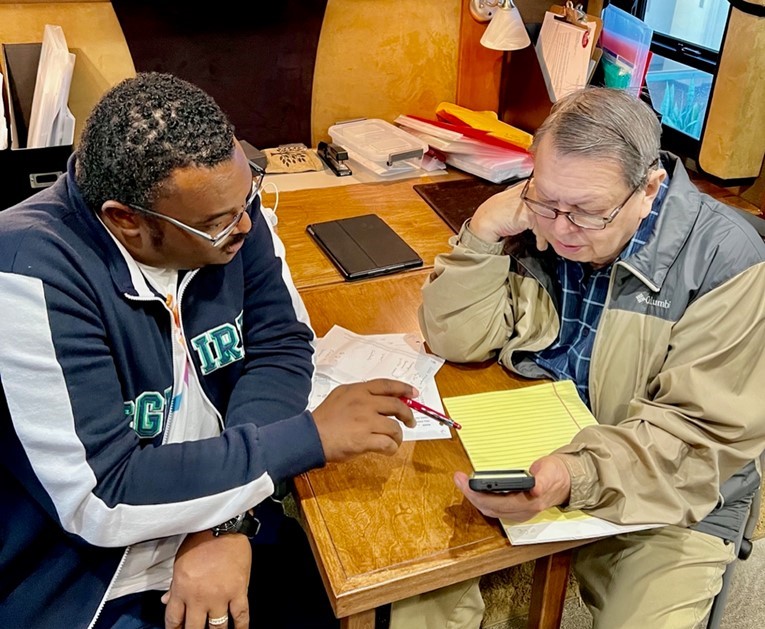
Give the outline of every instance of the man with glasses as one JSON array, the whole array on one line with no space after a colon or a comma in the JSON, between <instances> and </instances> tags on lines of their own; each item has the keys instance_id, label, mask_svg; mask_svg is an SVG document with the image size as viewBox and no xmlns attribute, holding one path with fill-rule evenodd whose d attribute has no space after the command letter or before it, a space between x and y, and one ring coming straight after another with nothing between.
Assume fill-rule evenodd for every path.
<instances>
[{"instance_id":1,"label":"man with glasses","mask_svg":"<svg viewBox=\"0 0 765 629\"><path fill-rule=\"evenodd\" d=\"M469 500L486 515L522 522L550 507L581 510L620 524L660 523L668 526L601 540L579 550L574 568L596 628L693 627L708 611L727 564L734 559L734 543L760 478L753 463L765 446L765 395L761 380L765 367L765 246L756 232L734 211L697 191L677 157L660 150L660 125L649 107L622 91L591 87L562 98L536 133L532 147L536 165L533 176L484 202L452 241L452 253L439 256L424 289L419 323L432 350L451 361L481 361L496 355L503 366L524 377L572 380L600 424L581 431L570 443L531 465L537 483L531 491L504 496L471 492L466 474L457 471L454 481Z\"/></svg>"},{"instance_id":2,"label":"man with glasses","mask_svg":"<svg viewBox=\"0 0 765 629\"><path fill-rule=\"evenodd\" d=\"M181 628L316 627L336 624L318 578L305 539L291 538L269 562L250 559L259 540L283 542L285 521L267 509L276 486L304 471L370 451L393 454L403 438L399 420L413 426L413 414L399 398L416 394L409 385L388 379L340 387L311 413L306 408L312 373L313 332L284 260L284 249L259 205L263 172L249 164L226 116L205 92L171 75L148 73L126 80L107 92L91 113L67 172L50 188L0 213L0 500L0 627ZM320 608L308 608L314 586ZM284 609L298 595L302 604ZM269 592L255 591L274 582Z\"/></svg>"},{"instance_id":3,"label":"man with glasses","mask_svg":"<svg viewBox=\"0 0 765 629\"><path fill-rule=\"evenodd\" d=\"M166 221L187 232L209 241L213 247L219 247L232 233L237 227L246 212L251 214L251 207L258 197L266 171L253 162L249 162L253 176L253 180L250 192L247 197L241 210L235 212L226 225L226 213L221 216L219 222L217 216L212 218L207 228L211 233L197 229L169 216L150 210L136 204L128 205L131 209Z\"/></svg>"}]
</instances>

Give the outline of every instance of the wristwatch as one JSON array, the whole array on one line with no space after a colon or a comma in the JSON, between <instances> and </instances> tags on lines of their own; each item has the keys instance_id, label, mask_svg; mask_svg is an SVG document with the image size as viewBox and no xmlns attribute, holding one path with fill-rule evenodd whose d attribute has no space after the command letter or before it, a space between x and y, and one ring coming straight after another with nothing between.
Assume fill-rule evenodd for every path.
<instances>
[{"instance_id":1,"label":"wristwatch","mask_svg":"<svg viewBox=\"0 0 765 629\"><path fill-rule=\"evenodd\" d=\"M212 528L212 532L215 537L225 534L236 533L241 533L251 538L256 536L260 527L260 522L249 510L232 518Z\"/></svg>"}]
</instances>

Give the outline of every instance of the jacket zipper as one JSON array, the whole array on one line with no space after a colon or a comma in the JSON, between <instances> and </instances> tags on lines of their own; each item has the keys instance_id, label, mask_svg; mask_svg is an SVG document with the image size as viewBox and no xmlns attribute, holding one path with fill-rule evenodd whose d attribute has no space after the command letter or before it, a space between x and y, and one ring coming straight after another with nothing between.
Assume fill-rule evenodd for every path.
<instances>
[{"instance_id":1,"label":"jacket zipper","mask_svg":"<svg viewBox=\"0 0 765 629\"><path fill-rule=\"evenodd\" d=\"M192 368L194 377L198 385L203 398L216 415L221 432L225 429L221 414L217 408L208 397L201 384L197 370L194 365L193 359L190 354L188 340L183 326L182 307L182 298L184 293L192 278L197 274L198 270L194 270L184 277L178 290L177 305L178 323L184 342L184 349L186 353L186 357Z\"/></svg>"},{"instance_id":2,"label":"jacket zipper","mask_svg":"<svg viewBox=\"0 0 765 629\"><path fill-rule=\"evenodd\" d=\"M124 551L123 555L117 568L105 592L99 605L91 622L88 626L88 629L93 629L97 622L108 599L109 594L113 586L123 567L132 546L127 546Z\"/></svg>"}]
</instances>

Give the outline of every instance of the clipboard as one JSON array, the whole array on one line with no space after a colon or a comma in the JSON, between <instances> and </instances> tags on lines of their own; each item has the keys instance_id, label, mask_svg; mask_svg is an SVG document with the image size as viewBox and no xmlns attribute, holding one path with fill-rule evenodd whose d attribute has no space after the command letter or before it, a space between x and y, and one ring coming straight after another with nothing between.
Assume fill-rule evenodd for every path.
<instances>
[{"instance_id":1,"label":"clipboard","mask_svg":"<svg viewBox=\"0 0 765 629\"><path fill-rule=\"evenodd\" d=\"M595 27L592 35L593 43L591 54L591 59L593 63L593 70L598 64L602 55L602 49L598 45L603 28L603 20L598 16L588 14L583 10L581 4L574 6L572 1L567 1L564 6L555 5L549 9L550 11L561 16L560 18L581 28L587 28L587 24L594 23ZM587 79L587 84L591 81L593 72L591 70Z\"/></svg>"},{"instance_id":2,"label":"clipboard","mask_svg":"<svg viewBox=\"0 0 765 629\"><path fill-rule=\"evenodd\" d=\"M602 25L601 21L593 16L588 16L581 8L581 4L576 8L570 0L562 6L554 5L545 14L535 47L544 73L551 100L556 101L568 94L587 85L596 66L596 61L593 56Z\"/></svg>"},{"instance_id":3,"label":"clipboard","mask_svg":"<svg viewBox=\"0 0 765 629\"><path fill-rule=\"evenodd\" d=\"M392 273L422 266L424 261L399 235L378 216L373 213L349 218L327 221L308 225L306 230L340 272L346 280L358 280Z\"/></svg>"},{"instance_id":4,"label":"clipboard","mask_svg":"<svg viewBox=\"0 0 765 629\"><path fill-rule=\"evenodd\" d=\"M530 133L534 133L550 113L554 102L548 90L546 78L534 45L506 54L506 61L501 74L499 116L501 120ZM573 2L568 2L563 5L552 5L548 12L561 19L576 16L574 23L584 28L580 23L583 16L589 22L594 22L595 26L592 61L596 67L602 53L601 49L595 46L602 30L602 20L598 17L587 14L573 6Z\"/></svg>"}]
</instances>

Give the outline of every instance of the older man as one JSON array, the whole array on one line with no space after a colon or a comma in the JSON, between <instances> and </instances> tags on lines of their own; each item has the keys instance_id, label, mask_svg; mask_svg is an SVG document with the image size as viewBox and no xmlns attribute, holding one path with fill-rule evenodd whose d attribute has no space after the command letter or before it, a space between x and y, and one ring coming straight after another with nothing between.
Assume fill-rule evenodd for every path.
<instances>
[{"instance_id":1,"label":"older man","mask_svg":"<svg viewBox=\"0 0 765 629\"><path fill-rule=\"evenodd\" d=\"M761 384L765 366L765 246L755 231L732 210L697 191L677 157L660 151L660 126L651 109L625 92L592 88L577 92L559 101L534 138L535 171L530 178L484 202L452 241L452 253L440 256L423 290L420 323L431 349L452 361L480 361L496 355L505 367L523 376L573 380L600 425L582 430L572 442L531 465L537 483L532 492L493 496L470 491L465 473L455 473L455 481L470 501L485 514L522 522L550 506L583 510L620 524L663 523L663 528L617 536L593 544L578 553L574 568L597 628L691 627L706 614L734 552L732 544L760 478L752 462L765 447L765 390Z\"/></svg>"},{"instance_id":2,"label":"older man","mask_svg":"<svg viewBox=\"0 0 765 629\"><path fill-rule=\"evenodd\" d=\"M0 214L0 502L0 625L6 627L187 628L250 627L250 540L259 530L253 508L268 500L279 482L329 461L342 461L365 451L394 453L402 440L399 419L412 426L414 417L399 397L414 395L411 386L384 379L340 388L311 413L306 408L312 373L312 330L284 260L284 249L259 205L263 171L252 171L225 115L206 93L174 76L150 73L124 81L108 92L94 108L66 173L51 188ZM300 570L284 588L296 587L305 602ZM273 574L274 565L255 565L255 574ZM289 619L297 609L277 609L275 615ZM251 626L275 626L255 616ZM317 626L311 617L298 627Z\"/></svg>"}]
</instances>

